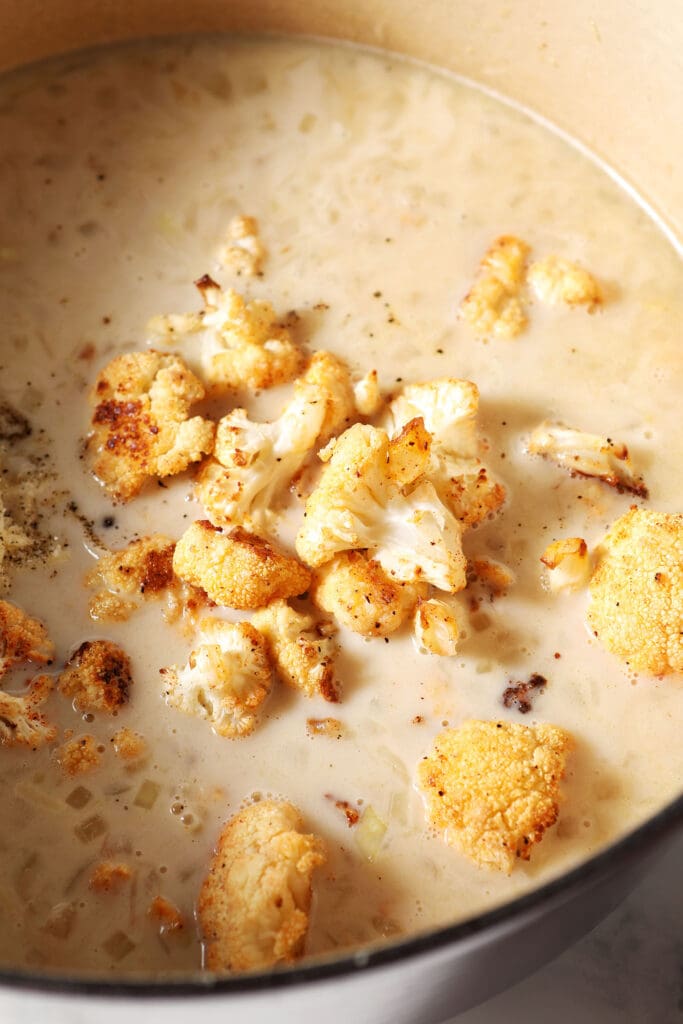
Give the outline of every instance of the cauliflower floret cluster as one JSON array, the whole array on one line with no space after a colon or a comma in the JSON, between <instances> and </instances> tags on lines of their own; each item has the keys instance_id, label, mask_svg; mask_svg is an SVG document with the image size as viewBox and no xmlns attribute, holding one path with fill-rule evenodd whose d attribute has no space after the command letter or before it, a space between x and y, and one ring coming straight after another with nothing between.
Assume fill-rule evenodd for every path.
<instances>
[{"instance_id":1,"label":"cauliflower floret cluster","mask_svg":"<svg viewBox=\"0 0 683 1024\"><path fill-rule=\"evenodd\" d=\"M422 477L429 462L430 437L419 418L408 423L401 434L390 440L385 430L362 424L354 424L320 455L329 459L318 486L307 500L304 522L296 538L297 552L305 562L315 568L323 565L341 552L351 550L367 550L389 575L401 582L428 582L443 590L454 592L466 586L465 561L461 545L461 525L439 499L433 484Z\"/></svg>"},{"instance_id":2,"label":"cauliflower floret cluster","mask_svg":"<svg viewBox=\"0 0 683 1024\"><path fill-rule=\"evenodd\" d=\"M641 476L635 474L627 446L613 440L571 428L559 422L543 421L531 434L527 446L529 453L549 458L562 468L566 469L573 475L598 478L618 490L632 493L643 498L648 498L648 490Z\"/></svg>"},{"instance_id":3,"label":"cauliflower floret cluster","mask_svg":"<svg viewBox=\"0 0 683 1024\"><path fill-rule=\"evenodd\" d=\"M206 307L201 313L159 316L150 321L148 327L154 338L173 345L184 342L184 351L189 363L215 391L249 388L255 390L269 388L293 379L303 366L304 354L295 343L287 326L277 320L272 306L266 301L245 302L244 298L231 288L225 291L207 274L196 282Z\"/></svg>"},{"instance_id":4,"label":"cauliflower floret cluster","mask_svg":"<svg viewBox=\"0 0 683 1024\"><path fill-rule=\"evenodd\" d=\"M316 835L302 833L302 817L292 804L282 801L265 800L246 807L227 823L221 834L198 900L198 914L205 941L207 969L214 971L245 971L268 968L278 963L291 962L301 955L308 927L313 871L325 862L324 844Z\"/></svg>"},{"instance_id":5,"label":"cauliflower floret cluster","mask_svg":"<svg viewBox=\"0 0 683 1024\"><path fill-rule=\"evenodd\" d=\"M589 627L604 646L635 670L660 675L683 671L683 515L633 508L615 521L597 550L597 564L590 583L590 601L587 615Z\"/></svg>"},{"instance_id":6,"label":"cauliflower floret cluster","mask_svg":"<svg viewBox=\"0 0 683 1024\"><path fill-rule=\"evenodd\" d=\"M217 605L240 609L253 609L263 607L272 601L300 595L307 590L311 579L310 571L294 558L283 553L265 540L237 526L231 532L224 532L206 520L199 520L192 524L178 542L174 551L173 567L176 574L185 581L204 590Z\"/></svg>"},{"instance_id":7,"label":"cauliflower floret cluster","mask_svg":"<svg viewBox=\"0 0 683 1024\"><path fill-rule=\"evenodd\" d=\"M0 743L11 746L18 745L27 746L33 749L53 741L57 731L55 726L48 722L43 714L37 709L45 702L53 687L51 677L41 674L32 680L26 693L17 695L0 691Z\"/></svg>"},{"instance_id":8,"label":"cauliflower floret cluster","mask_svg":"<svg viewBox=\"0 0 683 1024\"><path fill-rule=\"evenodd\" d=\"M296 611L285 600L274 602L254 615L252 623L266 639L270 655L280 677L285 684L311 697L318 695L331 702L339 701L339 688L335 678L334 659L337 652L337 646L331 635L330 624L319 621L311 615Z\"/></svg>"},{"instance_id":9,"label":"cauliflower floret cluster","mask_svg":"<svg viewBox=\"0 0 683 1024\"><path fill-rule=\"evenodd\" d=\"M249 622L229 623L215 617L201 621L197 647L190 653L187 665L182 669L175 666L161 670L166 688L165 693L166 701L171 707L207 720L216 734L231 738L247 736L255 728L258 710L270 692L272 679L272 671L265 639Z\"/></svg>"},{"instance_id":10,"label":"cauliflower floret cluster","mask_svg":"<svg viewBox=\"0 0 683 1024\"><path fill-rule=\"evenodd\" d=\"M562 258L555 255L551 255L539 261L532 263L528 270L527 281L538 299L551 305L585 306L591 314L602 303L602 294L599 284L591 274L577 263Z\"/></svg>"},{"instance_id":11,"label":"cauliflower floret cluster","mask_svg":"<svg viewBox=\"0 0 683 1024\"><path fill-rule=\"evenodd\" d=\"M313 356L306 372L296 383L293 396L278 419L268 423L252 422L244 409L236 409L221 419L218 425L213 459L204 464L194 491L213 524L222 526L238 524L261 530L271 523L279 499L298 473L316 444L321 444L340 429L344 429L357 414L348 367L328 352L320 351Z\"/></svg>"},{"instance_id":12,"label":"cauliflower floret cluster","mask_svg":"<svg viewBox=\"0 0 683 1024\"><path fill-rule=\"evenodd\" d=\"M49 664L54 656L54 646L43 623L29 616L18 606L0 599L0 678L15 666L25 662L40 664Z\"/></svg>"},{"instance_id":13,"label":"cauliflower floret cluster","mask_svg":"<svg viewBox=\"0 0 683 1024\"><path fill-rule=\"evenodd\" d=\"M107 619L122 621L129 617L142 599L157 598L175 584L175 576L173 570L173 557L175 542L163 535L155 534L131 542L126 548L109 552L101 556L96 566L86 577L86 585L103 587L90 601L89 609L92 619Z\"/></svg>"},{"instance_id":14,"label":"cauliflower floret cluster","mask_svg":"<svg viewBox=\"0 0 683 1024\"><path fill-rule=\"evenodd\" d=\"M521 295L524 282L525 269L530 247L522 240L513 236L500 236L489 248L481 261L475 283L460 304L460 314L469 324L478 336L486 337L491 334L504 338L513 338L523 330L527 322Z\"/></svg>"},{"instance_id":15,"label":"cauliflower floret cluster","mask_svg":"<svg viewBox=\"0 0 683 1024\"><path fill-rule=\"evenodd\" d=\"M434 485L441 500L466 527L474 525L496 512L505 501L505 489L494 478L479 456L481 444L477 428L479 392L474 383L456 378L442 378L424 384L408 385L390 404L387 411L388 430L399 430L416 417L420 417L431 437L430 458L426 476Z\"/></svg>"},{"instance_id":16,"label":"cauliflower floret cluster","mask_svg":"<svg viewBox=\"0 0 683 1024\"><path fill-rule=\"evenodd\" d=\"M119 356L112 360L99 375L91 395L93 430L87 444L93 455L93 470L111 496L120 501L127 501L137 495L148 478L163 477L180 473L213 449L215 427L213 423L199 416L188 418L190 407L205 396L203 386L178 357L151 350Z\"/></svg>"},{"instance_id":17,"label":"cauliflower floret cluster","mask_svg":"<svg viewBox=\"0 0 683 1024\"><path fill-rule=\"evenodd\" d=\"M418 770L418 784L424 795L429 820L434 827L444 831L445 842L457 846L478 865L511 872L517 858L528 860L533 847L556 821L559 813L559 784L565 773L567 756L573 745L571 736L558 726L543 724L531 726L502 722L468 721L458 728L446 730L437 736L432 753L421 761Z\"/></svg>"},{"instance_id":18,"label":"cauliflower floret cluster","mask_svg":"<svg viewBox=\"0 0 683 1024\"><path fill-rule=\"evenodd\" d=\"M219 263L239 276L262 276L262 266L267 254L266 250L260 238L257 220L253 217L244 215L238 215L231 220L228 230L228 242L218 251L218 259Z\"/></svg>"},{"instance_id":19,"label":"cauliflower floret cluster","mask_svg":"<svg viewBox=\"0 0 683 1024\"><path fill-rule=\"evenodd\" d=\"M85 641L71 656L59 678L59 690L64 696L71 697L76 708L82 711L97 711L112 715L127 702L133 681L130 660L121 647L109 640Z\"/></svg>"},{"instance_id":20,"label":"cauliflower floret cluster","mask_svg":"<svg viewBox=\"0 0 683 1024\"><path fill-rule=\"evenodd\" d=\"M331 614L345 627L365 636L387 636L395 632L412 613L420 596L426 592L426 586L420 583L404 583L394 580L384 571L379 563L360 551L348 551L341 554L317 570L311 595L315 603L321 608Z\"/></svg>"},{"instance_id":21,"label":"cauliflower floret cluster","mask_svg":"<svg viewBox=\"0 0 683 1024\"><path fill-rule=\"evenodd\" d=\"M93 736L89 734L66 741L55 753L55 759L59 766L67 775L72 776L87 773L95 769L100 764L101 758L98 740Z\"/></svg>"}]
</instances>

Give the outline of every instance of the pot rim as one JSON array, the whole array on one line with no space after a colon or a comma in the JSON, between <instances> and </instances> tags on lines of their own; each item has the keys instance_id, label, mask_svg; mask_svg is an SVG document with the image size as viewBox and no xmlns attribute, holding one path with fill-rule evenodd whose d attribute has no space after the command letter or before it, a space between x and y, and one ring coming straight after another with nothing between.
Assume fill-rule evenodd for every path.
<instances>
[{"instance_id":1,"label":"pot rim","mask_svg":"<svg viewBox=\"0 0 683 1024\"><path fill-rule=\"evenodd\" d=\"M296 966L234 976L206 975L167 977L157 981L146 978L111 979L103 975L49 974L0 967L0 987L58 994L106 997L116 999L133 997L145 1000L252 993L289 988L300 984L327 981L398 964L413 957L444 951L448 946L466 943L468 939L486 937L486 933L512 922L516 918L570 899L574 893L625 867L650 847L654 847L683 826L683 793L658 812L614 843L576 867L538 888L502 905L454 924L432 930L404 940L375 948L365 949L333 959L315 960Z\"/></svg>"}]
</instances>

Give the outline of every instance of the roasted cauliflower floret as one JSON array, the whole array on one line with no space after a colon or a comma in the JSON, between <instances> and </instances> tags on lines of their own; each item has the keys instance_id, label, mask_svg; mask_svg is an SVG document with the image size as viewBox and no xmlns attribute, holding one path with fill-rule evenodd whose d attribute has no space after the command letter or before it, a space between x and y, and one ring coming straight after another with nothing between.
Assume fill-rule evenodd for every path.
<instances>
[{"instance_id":1,"label":"roasted cauliflower floret","mask_svg":"<svg viewBox=\"0 0 683 1024\"><path fill-rule=\"evenodd\" d=\"M258 710L271 690L272 672L265 639L249 622L229 623L217 618L207 618L200 623L199 644L190 654L187 665L181 669L175 666L161 670L164 679L166 701L171 707L207 720L217 735L233 738L249 735L256 726Z\"/></svg>"},{"instance_id":2,"label":"roasted cauliflower floret","mask_svg":"<svg viewBox=\"0 0 683 1024\"><path fill-rule=\"evenodd\" d=\"M511 872L517 858L529 860L533 845L541 840L546 829L555 824L559 811L559 784L565 773L567 755L574 745L571 736L559 727L542 723L533 727L503 722L469 721L457 728L445 730L436 737L432 753L421 761L418 768L418 784L424 796L430 824L444 832L445 842L458 847L477 864Z\"/></svg>"},{"instance_id":3,"label":"roasted cauliflower floret","mask_svg":"<svg viewBox=\"0 0 683 1024\"><path fill-rule=\"evenodd\" d=\"M101 760L98 740L93 735L83 735L70 740L61 745L55 753L55 758L60 768L68 775L72 776L87 773L97 768Z\"/></svg>"},{"instance_id":4,"label":"roasted cauliflower floret","mask_svg":"<svg viewBox=\"0 0 683 1024\"><path fill-rule=\"evenodd\" d=\"M137 495L147 479L178 474L213 450L215 428L213 423L199 416L188 418L190 407L205 396L203 386L178 357L150 350L116 357L99 374L91 395L93 430L88 441L88 448L93 454L93 470L111 496L121 501L127 501Z\"/></svg>"},{"instance_id":5,"label":"roasted cauliflower floret","mask_svg":"<svg viewBox=\"0 0 683 1024\"><path fill-rule=\"evenodd\" d=\"M480 443L477 427L479 391L474 383L456 378L441 378L427 383L406 386L390 404L387 411L387 420L390 430L398 430L416 417L421 417L427 430L431 435L430 463L425 475L434 485L441 500L466 527L481 521L498 510L505 500L505 489L494 478L479 456Z\"/></svg>"},{"instance_id":6,"label":"roasted cauliflower floret","mask_svg":"<svg viewBox=\"0 0 683 1024\"><path fill-rule=\"evenodd\" d=\"M300 595L307 591L311 578L310 571L294 558L283 553L265 540L238 527L229 532L224 532L204 519L192 524L176 545L173 563L174 570L180 578L195 586L202 588L217 605L241 609L253 609L263 607L272 601Z\"/></svg>"},{"instance_id":7,"label":"roasted cauliflower floret","mask_svg":"<svg viewBox=\"0 0 683 1024\"><path fill-rule=\"evenodd\" d=\"M492 334L504 338L512 338L519 334L527 324L522 295L526 263L531 248L524 241L513 236L501 236L490 247L481 261L475 283L462 301L459 310L460 315L481 338Z\"/></svg>"},{"instance_id":8,"label":"roasted cauliflower floret","mask_svg":"<svg viewBox=\"0 0 683 1024\"><path fill-rule=\"evenodd\" d=\"M132 771L143 765L149 756L149 748L143 736L128 727L122 727L114 733L110 740L116 756L125 763L126 768Z\"/></svg>"},{"instance_id":9,"label":"roasted cauliflower floret","mask_svg":"<svg viewBox=\"0 0 683 1024\"><path fill-rule=\"evenodd\" d=\"M311 615L299 612L282 600L274 602L254 615L252 623L266 639L270 655L280 677L285 684L300 691L307 697L321 695L326 701L335 702L339 700L339 690L335 675L334 661L338 648L331 634L329 623L321 622Z\"/></svg>"},{"instance_id":10,"label":"roasted cauliflower floret","mask_svg":"<svg viewBox=\"0 0 683 1024\"><path fill-rule=\"evenodd\" d=\"M262 266L267 254L266 250L260 238L257 220L253 217L244 215L238 215L231 220L228 230L228 242L218 251L218 259L219 263L239 276L262 276Z\"/></svg>"},{"instance_id":11,"label":"roasted cauliflower floret","mask_svg":"<svg viewBox=\"0 0 683 1024\"><path fill-rule=\"evenodd\" d=\"M302 833L303 823L298 809L284 801L265 800L246 807L227 823L221 834L198 900L198 915L205 942L206 966L210 971L245 971L268 968L280 962L291 962L301 955L307 931L312 891L312 872L326 861L323 842L315 835Z\"/></svg>"},{"instance_id":12,"label":"roasted cauliflower floret","mask_svg":"<svg viewBox=\"0 0 683 1024\"><path fill-rule=\"evenodd\" d=\"M368 425L354 424L320 455L329 459L318 486L307 500L304 522L296 538L297 553L311 566L320 567L345 550L366 549L390 576L402 582L424 581L451 592L465 587L465 562L461 545L461 526L439 499L433 484L421 478L429 459L429 446L422 422L418 420L406 426L400 435L390 441L385 431Z\"/></svg>"},{"instance_id":13,"label":"roasted cauliflower floret","mask_svg":"<svg viewBox=\"0 0 683 1024\"><path fill-rule=\"evenodd\" d=\"M147 325L153 337L173 345L185 340L184 353L188 361L215 391L245 388L264 389L292 380L301 369L304 359L303 353L294 342L287 327L277 321L271 304L262 300L248 303L233 289L224 290L206 274L196 282L206 307L201 313L158 316Z\"/></svg>"},{"instance_id":14,"label":"roasted cauliflower floret","mask_svg":"<svg viewBox=\"0 0 683 1024\"><path fill-rule=\"evenodd\" d=\"M531 433L527 447L529 453L549 458L559 466L569 471L572 476L596 477L620 491L626 491L647 499L648 492L642 477L635 475L627 446L611 439L577 430L558 422L544 421Z\"/></svg>"},{"instance_id":15,"label":"roasted cauliflower floret","mask_svg":"<svg viewBox=\"0 0 683 1024\"><path fill-rule=\"evenodd\" d=\"M572 537L559 540L551 543L542 554L541 560L548 570L547 575L548 587L552 592L577 590L586 585L590 579L591 571L591 562L586 542L582 538Z\"/></svg>"},{"instance_id":16,"label":"roasted cauliflower floret","mask_svg":"<svg viewBox=\"0 0 683 1024\"><path fill-rule=\"evenodd\" d=\"M318 569L315 575L311 596L318 606L335 617L339 623L349 629L366 636L387 636L396 631L413 611L419 598L426 590L425 585L398 582L385 573L380 564L359 551L349 551L341 554Z\"/></svg>"},{"instance_id":17,"label":"roasted cauliflower floret","mask_svg":"<svg viewBox=\"0 0 683 1024\"><path fill-rule=\"evenodd\" d=\"M46 700L52 689L52 679L48 676L42 675L32 679L28 691L21 695L10 694L0 690L0 743L10 746L21 745L34 749L54 740L57 732L56 727L47 721L44 715L37 710Z\"/></svg>"},{"instance_id":18,"label":"roasted cauliflower floret","mask_svg":"<svg viewBox=\"0 0 683 1024\"><path fill-rule=\"evenodd\" d=\"M96 864L90 874L88 885L91 890L101 894L116 893L133 878L134 872L128 865L122 862L116 862L105 860Z\"/></svg>"},{"instance_id":19,"label":"roasted cauliflower floret","mask_svg":"<svg viewBox=\"0 0 683 1024\"><path fill-rule=\"evenodd\" d=\"M213 459L206 464L199 477L195 492L214 525L242 525L263 529L273 520L277 503L314 448L355 417L355 406L348 370L340 360L325 351L314 355L306 372L296 383L293 397L277 420L267 423L252 422L244 409L236 409L219 421Z\"/></svg>"},{"instance_id":20,"label":"roasted cauliflower floret","mask_svg":"<svg viewBox=\"0 0 683 1024\"><path fill-rule=\"evenodd\" d=\"M417 646L421 652L441 656L452 656L456 654L463 630L456 611L449 605L439 599L429 599L418 603L415 615L414 629Z\"/></svg>"},{"instance_id":21,"label":"roasted cauliflower floret","mask_svg":"<svg viewBox=\"0 0 683 1024\"><path fill-rule=\"evenodd\" d=\"M158 598L174 585L173 558L175 542L162 535L155 534L131 542L126 548L109 552L101 556L95 567L86 577L86 586L102 588L91 599L89 608L92 619L104 619L125 620L136 609L141 599Z\"/></svg>"},{"instance_id":22,"label":"roasted cauliflower floret","mask_svg":"<svg viewBox=\"0 0 683 1024\"><path fill-rule=\"evenodd\" d=\"M591 274L578 264L555 255L551 255L539 261L532 263L527 272L527 281L538 299L543 302L553 305L585 306L590 314L602 303L602 294L599 284Z\"/></svg>"},{"instance_id":23,"label":"roasted cauliflower floret","mask_svg":"<svg viewBox=\"0 0 683 1024\"><path fill-rule=\"evenodd\" d=\"M633 508L614 522L597 550L597 564L590 583L589 627L604 646L635 670L660 675L683 671L683 515Z\"/></svg>"},{"instance_id":24,"label":"roasted cauliflower floret","mask_svg":"<svg viewBox=\"0 0 683 1024\"><path fill-rule=\"evenodd\" d=\"M0 678L13 667L25 662L31 662L39 664L49 664L54 656L54 646L48 635L46 628L39 620L32 618L17 606L4 600L0 600Z\"/></svg>"},{"instance_id":25,"label":"roasted cauliflower floret","mask_svg":"<svg viewBox=\"0 0 683 1024\"><path fill-rule=\"evenodd\" d=\"M371 417L376 415L381 411L384 401L380 388L377 371L373 369L369 371L359 380L354 385L354 400L358 414L362 417Z\"/></svg>"},{"instance_id":26,"label":"roasted cauliflower floret","mask_svg":"<svg viewBox=\"0 0 683 1024\"><path fill-rule=\"evenodd\" d=\"M108 714L113 714L128 701L130 688L133 682L130 660L121 647L108 640L85 641L71 656L59 678L59 691L65 696L73 698L74 705L81 711L98 711Z\"/></svg>"}]
</instances>

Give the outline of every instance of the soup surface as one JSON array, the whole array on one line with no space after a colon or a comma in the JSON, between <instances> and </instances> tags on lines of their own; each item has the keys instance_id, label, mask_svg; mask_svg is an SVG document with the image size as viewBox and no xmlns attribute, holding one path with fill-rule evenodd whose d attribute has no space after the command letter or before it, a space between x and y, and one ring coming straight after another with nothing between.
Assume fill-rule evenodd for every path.
<instances>
[{"instance_id":1,"label":"soup surface","mask_svg":"<svg viewBox=\"0 0 683 1024\"><path fill-rule=\"evenodd\" d=\"M330 954L464 919L540 885L598 851L677 794L683 773L680 733L681 678L635 676L594 641L585 625L586 591L552 596L546 589L540 556L552 539L579 535L592 547L633 501L670 513L680 510L682 354L683 270L678 257L646 216L602 170L516 110L431 70L357 50L294 41L193 39L92 52L8 76L0 86L0 242L1 398L29 419L33 433L5 444L5 465L28 464L52 497L39 529L59 539L36 564L13 565L6 597L45 622L58 648L53 674L85 639L110 638L131 654L134 683L129 704L114 717L79 713L57 693L44 709L63 735L92 735L104 750L94 771L71 777L56 762L54 748L1 747L0 964L94 972L179 972L201 967L201 943L193 921L195 901L222 823L256 794L290 799L327 844L328 862L316 875L306 955ZM159 669L186 663L192 636L163 618L160 601L144 603L126 623L92 622L84 577L104 551L157 531L176 539L202 514L188 473L149 486L130 504L114 505L93 477L81 447L89 429L88 393L98 372L117 354L146 348L153 315L200 308L193 281L205 273L251 298L268 299L280 315L297 311L296 334L311 350L326 349L342 357L358 376L376 367L383 391L448 375L478 384L487 463L508 490L505 508L463 538L467 558L495 558L515 574L507 594L464 601L468 632L453 658L420 653L408 627L387 638L368 639L341 628L337 672L343 699L337 707L275 686L255 732L240 741L216 736L206 723L166 706ZM414 772L438 732L471 718L555 723L575 736L559 823L510 875L482 870L428 830ZM518 234L539 255L558 254L588 267L602 283L604 303L598 312L531 304L527 329L514 339L478 339L456 313L484 251L499 234ZM649 488L649 502L578 477L526 452L529 432L547 417L626 443ZM233 216L255 216L267 254L261 276L239 276L216 259ZM288 385L205 405L215 418L242 404L254 418L274 419L292 390ZM505 688L538 672L548 681L527 717L501 703ZM143 735L151 756L133 771L114 755L112 736L125 725ZM387 826L380 843L369 851L335 802L373 813ZM128 865L132 874L116 893L92 890L92 870L104 858ZM147 911L157 895L174 903L186 926L173 934ZM277 528L281 544L291 545L303 508L294 496ZM334 715L342 724L341 736L311 735L307 720ZM19 693L29 672L8 674L2 685Z\"/></svg>"}]
</instances>

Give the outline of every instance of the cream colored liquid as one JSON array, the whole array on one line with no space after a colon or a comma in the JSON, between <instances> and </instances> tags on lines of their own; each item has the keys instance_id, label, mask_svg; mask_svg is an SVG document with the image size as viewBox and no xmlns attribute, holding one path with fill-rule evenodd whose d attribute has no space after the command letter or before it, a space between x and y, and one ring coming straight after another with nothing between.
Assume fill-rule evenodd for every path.
<instances>
[{"instance_id":1,"label":"cream colored liquid","mask_svg":"<svg viewBox=\"0 0 683 1024\"><path fill-rule=\"evenodd\" d=\"M431 71L352 50L295 42L194 41L101 52L4 80L0 97L1 391L50 434L55 470L107 545L119 548L135 536L159 530L177 538L201 510L188 496L189 475L150 489L126 508L113 509L78 456L88 424L87 390L99 369L117 353L144 347L146 321L156 313L199 308L192 281L205 272L273 303L278 313L296 309L311 349L329 348L360 373L376 366L384 389L445 375L471 378L482 391L482 432L490 439L490 465L508 487L509 502L501 517L466 536L466 553L501 559L518 575L510 594L482 607L489 624L471 634L453 660L420 655L407 630L386 643L341 631L343 702L337 709L276 687L256 733L241 742L218 738L206 724L166 708L158 668L185 662L190 644L152 602L123 626L90 623L82 578L97 553L72 518L57 523L70 539L69 557L42 571L17 574L9 597L45 621L58 646L58 666L87 638L109 637L123 644L134 660L132 702L113 720L82 721L62 697L52 696L46 712L64 727L97 735L107 749L113 731L126 723L145 735L154 753L145 769L129 775L108 749L98 772L66 779L48 752L1 748L0 964L95 971L156 972L197 969L201 950L191 921L195 899L220 826L255 790L292 799L329 845L329 863L318 875L307 953L320 954L462 919L540 885L614 840L678 793L683 772L680 677L634 679L590 638L584 624L585 595L550 598L542 588L539 555L554 537L580 535L593 544L630 501L602 485L576 479L524 453L524 435L546 416L625 441L647 480L654 509L680 512L680 399L683 370L678 326L683 319L683 271L679 259L644 214L601 171L547 131L504 105ZM471 717L554 722L578 739L559 825L510 877L480 870L428 832L412 781L416 764L444 724ZM533 306L528 331L514 341L477 342L454 315L484 250L502 232L520 234L539 256L553 252L583 262L608 286L606 308L596 315ZM214 263L231 215L256 215L269 255L263 279L235 281ZM325 794L373 808L389 825L376 861L364 861L345 820ZM106 855L135 867L136 881L119 896L91 894L86 883L91 866ZM161 940L145 909L159 892L175 902L191 922L183 938ZM548 686L525 719L501 706L502 690L534 672L547 676ZM60 940L43 929L52 908L63 901L76 909L71 935ZM348 729L344 739L308 738L306 719L337 715ZM277 416L287 387L248 402L253 416ZM106 821L107 833L83 844L72 830L95 813ZM135 793L145 778L161 787L151 812L134 805ZM102 945L121 930L135 946L117 963ZM80 784L93 792L87 808L74 811L64 800ZM90 363L76 357L89 342L97 349ZM280 535L291 539L298 510Z\"/></svg>"}]
</instances>

